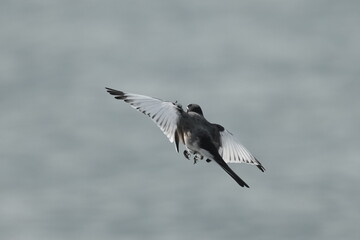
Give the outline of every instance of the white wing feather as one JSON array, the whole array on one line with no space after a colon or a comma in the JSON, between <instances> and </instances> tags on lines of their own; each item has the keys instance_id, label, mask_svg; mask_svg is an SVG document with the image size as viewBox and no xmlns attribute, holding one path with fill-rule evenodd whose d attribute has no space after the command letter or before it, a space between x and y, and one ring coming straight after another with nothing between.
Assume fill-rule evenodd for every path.
<instances>
[{"instance_id":1,"label":"white wing feather","mask_svg":"<svg viewBox=\"0 0 360 240\"><path fill-rule=\"evenodd\" d=\"M131 105L132 107L150 117L162 131L166 135L170 142L174 143L175 137L175 133L177 129L177 125L180 113L180 110L182 110L181 106L176 103L163 101L162 100L146 96L136 94L126 93L112 89L108 89L108 92L113 95L118 95L117 99L123 100Z\"/></svg>"},{"instance_id":2,"label":"white wing feather","mask_svg":"<svg viewBox=\"0 0 360 240\"><path fill-rule=\"evenodd\" d=\"M254 165L261 166L261 163L242 145L230 132L225 129L223 129L225 130L220 132L222 146L219 149L219 154L221 155L225 162L230 163L246 163Z\"/></svg>"}]
</instances>

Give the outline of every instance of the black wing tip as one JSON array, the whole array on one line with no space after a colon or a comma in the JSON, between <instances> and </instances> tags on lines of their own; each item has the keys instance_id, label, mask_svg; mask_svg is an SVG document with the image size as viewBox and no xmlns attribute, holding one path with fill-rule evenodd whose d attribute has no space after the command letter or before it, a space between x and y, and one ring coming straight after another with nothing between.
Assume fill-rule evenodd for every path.
<instances>
[{"instance_id":1,"label":"black wing tip","mask_svg":"<svg viewBox=\"0 0 360 240\"><path fill-rule=\"evenodd\" d=\"M260 164L261 165L255 165L263 172L265 172L265 168Z\"/></svg>"},{"instance_id":2,"label":"black wing tip","mask_svg":"<svg viewBox=\"0 0 360 240\"><path fill-rule=\"evenodd\" d=\"M109 94L114 95L116 99L121 99L121 100L126 98L125 93L121 91L106 87L105 88L106 90Z\"/></svg>"},{"instance_id":3,"label":"black wing tip","mask_svg":"<svg viewBox=\"0 0 360 240\"><path fill-rule=\"evenodd\" d=\"M265 169L259 161L255 158L256 162L257 162L256 166L263 172L265 172Z\"/></svg>"}]
</instances>

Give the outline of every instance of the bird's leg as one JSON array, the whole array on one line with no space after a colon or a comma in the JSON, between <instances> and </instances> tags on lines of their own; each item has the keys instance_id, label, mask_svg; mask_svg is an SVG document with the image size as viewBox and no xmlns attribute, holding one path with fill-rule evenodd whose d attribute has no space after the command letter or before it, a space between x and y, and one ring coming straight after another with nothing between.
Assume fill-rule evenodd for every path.
<instances>
[{"instance_id":1,"label":"bird's leg","mask_svg":"<svg viewBox=\"0 0 360 240\"><path fill-rule=\"evenodd\" d=\"M195 155L193 159L194 163L193 162L194 166L196 164L198 160L197 155Z\"/></svg>"},{"instance_id":2,"label":"bird's leg","mask_svg":"<svg viewBox=\"0 0 360 240\"><path fill-rule=\"evenodd\" d=\"M198 160L202 160L204 158L201 154L197 153L196 152L194 157L193 161L194 159L194 164L196 164Z\"/></svg>"},{"instance_id":3,"label":"bird's leg","mask_svg":"<svg viewBox=\"0 0 360 240\"><path fill-rule=\"evenodd\" d=\"M194 151L190 150L184 150L183 155L184 153L185 159L186 157L189 161L191 157L192 158L194 162L194 164L196 164L198 160L203 160L204 157L200 154Z\"/></svg>"},{"instance_id":4,"label":"bird's leg","mask_svg":"<svg viewBox=\"0 0 360 240\"><path fill-rule=\"evenodd\" d=\"M191 154L188 150L184 150L184 152L183 153L186 159L190 160L190 156Z\"/></svg>"}]
</instances>

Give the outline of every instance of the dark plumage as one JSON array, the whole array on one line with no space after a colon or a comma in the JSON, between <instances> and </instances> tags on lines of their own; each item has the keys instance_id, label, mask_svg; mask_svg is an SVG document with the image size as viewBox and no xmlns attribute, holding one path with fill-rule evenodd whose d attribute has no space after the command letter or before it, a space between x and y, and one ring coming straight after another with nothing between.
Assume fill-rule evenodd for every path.
<instances>
[{"instance_id":1,"label":"dark plumage","mask_svg":"<svg viewBox=\"0 0 360 240\"><path fill-rule=\"evenodd\" d=\"M196 104L188 104L186 113L178 102L171 102L163 101L159 99L141 95L127 93L106 87L108 93L115 96L116 99L122 100L128 103L137 110L150 117L170 140L170 142L174 142L177 151L179 152L179 142L183 143L187 149L184 152L184 156L189 159L193 156L195 164L197 160L206 159L207 162L214 161L238 183L241 187L249 187L227 164L227 162L241 162L256 165L263 173L265 169L259 161L243 146L239 142L233 135L222 126L218 124L213 124L207 121L204 117L203 112L200 106Z\"/></svg>"}]
</instances>

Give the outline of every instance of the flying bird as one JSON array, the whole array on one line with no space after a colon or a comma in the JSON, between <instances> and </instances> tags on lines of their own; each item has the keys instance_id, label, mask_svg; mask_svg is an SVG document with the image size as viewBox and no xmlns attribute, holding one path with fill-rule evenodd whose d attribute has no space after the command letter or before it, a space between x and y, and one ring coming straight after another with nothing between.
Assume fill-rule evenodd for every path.
<instances>
[{"instance_id":1,"label":"flying bird","mask_svg":"<svg viewBox=\"0 0 360 240\"><path fill-rule=\"evenodd\" d=\"M130 106L148 116L158 126L171 142L175 144L176 151L179 152L179 143L185 144L184 156L188 159L193 158L195 164L198 160L206 159L207 162L214 161L242 187L249 187L226 163L247 163L257 166L263 173L265 169L259 161L227 130L221 125L211 123L205 119L203 112L199 105L195 104L189 104L185 112L178 102L163 101L163 100L143 95L128 93L110 88L106 88L108 93L115 96L116 99L122 100L130 104Z\"/></svg>"}]
</instances>

